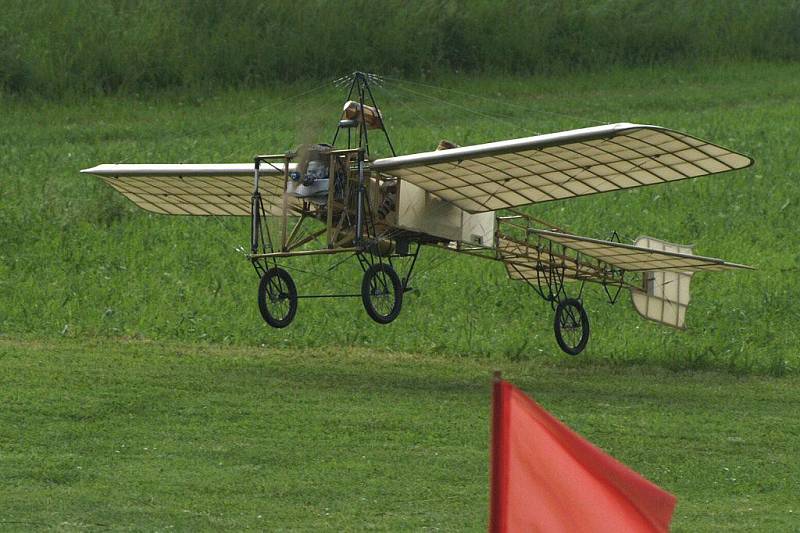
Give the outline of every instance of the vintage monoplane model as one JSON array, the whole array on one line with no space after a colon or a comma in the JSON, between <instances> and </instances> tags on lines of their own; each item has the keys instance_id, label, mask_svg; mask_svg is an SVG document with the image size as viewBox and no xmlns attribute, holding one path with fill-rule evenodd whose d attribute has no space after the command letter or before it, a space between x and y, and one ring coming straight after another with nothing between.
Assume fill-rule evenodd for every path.
<instances>
[{"instance_id":1,"label":"vintage monoplane model","mask_svg":"<svg viewBox=\"0 0 800 533\"><path fill-rule=\"evenodd\" d=\"M256 156L251 164L104 164L81 171L98 176L138 206L150 212L175 215L247 216L251 217L249 258L259 276L258 305L265 322L279 329L291 324L300 298L347 296L360 297L369 316L381 325L392 322L399 314L422 244L503 263L510 279L524 282L553 307L555 337L561 349L574 356L585 348L589 335L589 322L582 300L584 282L602 285L611 303L616 302L622 289L629 289L635 309L646 319L684 329L691 277L695 272L732 270L751 267L693 254L693 248L643 236L631 244L574 235L517 209L523 206L692 178L744 168L752 164L751 158L685 134L658 126L621 123L462 147L443 140L435 151L396 156L370 84L374 77L358 72L348 77L349 93L331 144L306 145L286 153ZM283 259L317 254L349 254L356 257L363 271L360 294L301 294L282 263ZM377 131L394 155L382 158L370 157L370 141Z\"/></svg>"}]
</instances>

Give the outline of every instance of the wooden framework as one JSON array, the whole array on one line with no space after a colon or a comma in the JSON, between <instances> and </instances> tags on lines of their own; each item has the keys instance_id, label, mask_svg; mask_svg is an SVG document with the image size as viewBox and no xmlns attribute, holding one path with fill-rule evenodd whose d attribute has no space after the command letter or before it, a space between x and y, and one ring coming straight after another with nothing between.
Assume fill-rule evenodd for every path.
<instances>
[{"instance_id":1,"label":"wooden framework","mask_svg":"<svg viewBox=\"0 0 800 533\"><path fill-rule=\"evenodd\" d=\"M343 247L346 235L354 226L357 218L356 207L359 185L356 161L363 161L363 150L356 148L331 150L329 156L330 182L324 206L301 200L292 201L285 188L289 180L289 169L296 167L292 153L256 156L254 168L254 185L252 190L251 211L253 222L251 237L251 253L248 257L252 260L301 255L331 254L358 251L357 246ZM275 161L283 170L283 190L280 212L267 213L263 206L260 169L262 165ZM274 240L265 219L268 214L277 217L280 225L280 240ZM319 250L302 250L302 246L322 236L326 236L326 247ZM312 221L323 222L324 227L300 238L301 229ZM343 177L342 197L337 199L335 179L338 175Z\"/></svg>"}]
</instances>

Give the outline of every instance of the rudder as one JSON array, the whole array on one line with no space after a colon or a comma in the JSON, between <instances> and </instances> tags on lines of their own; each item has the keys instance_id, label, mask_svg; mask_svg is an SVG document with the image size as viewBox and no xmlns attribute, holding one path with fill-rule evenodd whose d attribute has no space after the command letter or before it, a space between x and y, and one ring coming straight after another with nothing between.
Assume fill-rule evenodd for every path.
<instances>
[{"instance_id":1,"label":"rudder","mask_svg":"<svg viewBox=\"0 0 800 533\"><path fill-rule=\"evenodd\" d=\"M632 301L636 310L643 318L681 329L685 329L685 316L690 300L690 284L692 272L648 271L643 273L643 288L631 288ZM636 239L634 245L661 251L689 254L693 254L692 246L671 243L650 237L643 236Z\"/></svg>"}]
</instances>

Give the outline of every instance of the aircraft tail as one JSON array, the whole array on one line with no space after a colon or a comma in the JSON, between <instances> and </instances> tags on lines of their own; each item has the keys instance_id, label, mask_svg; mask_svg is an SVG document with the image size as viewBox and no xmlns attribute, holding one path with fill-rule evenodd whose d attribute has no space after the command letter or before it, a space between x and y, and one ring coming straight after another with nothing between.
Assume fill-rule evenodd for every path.
<instances>
[{"instance_id":1,"label":"aircraft tail","mask_svg":"<svg viewBox=\"0 0 800 533\"><path fill-rule=\"evenodd\" d=\"M653 270L643 274L643 288L631 288L631 295L634 308L643 318L681 329L685 329L685 316L690 300L690 283L693 272L678 272ZM693 254L692 246L676 244L645 236L637 239L633 245L661 251L689 254Z\"/></svg>"}]
</instances>

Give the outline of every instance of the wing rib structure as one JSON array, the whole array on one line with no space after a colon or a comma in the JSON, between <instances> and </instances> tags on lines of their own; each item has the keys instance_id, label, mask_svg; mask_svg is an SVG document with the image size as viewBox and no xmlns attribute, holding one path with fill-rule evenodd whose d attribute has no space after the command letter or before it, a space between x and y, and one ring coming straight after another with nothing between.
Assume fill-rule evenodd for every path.
<instances>
[{"instance_id":1,"label":"wing rib structure","mask_svg":"<svg viewBox=\"0 0 800 533\"><path fill-rule=\"evenodd\" d=\"M193 215L250 216L253 187L254 163L234 164L103 164L80 172L96 175L139 207L153 213L179 215ZM260 169L260 191L266 210L279 209L283 191L283 169L278 166L263 165Z\"/></svg>"},{"instance_id":2,"label":"wing rib structure","mask_svg":"<svg viewBox=\"0 0 800 533\"><path fill-rule=\"evenodd\" d=\"M372 162L373 170L400 177L471 213L482 212L691 178L744 168L752 164L752 160L746 156L682 133L657 126L622 123L524 138L381 159Z\"/></svg>"},{"instance_id":3,"label":"wing rib structure","mask_svg":"<svg viewBox=\"0 0 800 533\"><path fill-rule=\"evenodd\" d=\"M674 272L719 271L742 269L754 269L749 266L728 262L721 259L707 257L673 251L655 249L651 247L632 245L540 229L532 229L531 231L552 242L560 244L585 256L599 260L614 267L627 272L667 271Z\"/></svg>"},{"instance_id":4,"label":"wing rib structure","mask_svg":"<svg viewBox=\"0 0 800 533\"><path fill-rule=\"evenodd\" d=\"M641 237L632 245L541 229L531 228L530 233L539 236L538 242L528 242L503 235L498 239L497 248L498 258L503 261L510 278L530 282L539 280L541 275L557 271L567 280L578 280L614 284L621 283L620 274L625 273L638 273L667 272L683 274L705 271L721 271L754 268L749 266L728 262L723 260L686 253L691 247L678 247L650 237Z\"/></svg>"}]
</instances>

